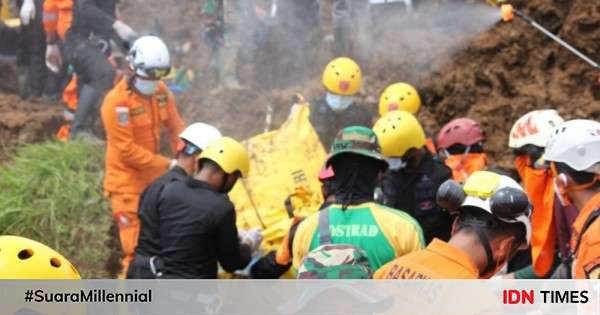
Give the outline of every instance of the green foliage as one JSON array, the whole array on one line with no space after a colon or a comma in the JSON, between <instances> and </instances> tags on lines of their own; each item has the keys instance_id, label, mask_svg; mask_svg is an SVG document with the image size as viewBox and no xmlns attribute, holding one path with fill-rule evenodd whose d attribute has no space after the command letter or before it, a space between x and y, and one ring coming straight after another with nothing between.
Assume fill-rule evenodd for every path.
<instances>
[{"instance_id":1,"label":"green foliage","mask_svg":"<svg viewBox=\"0 0 600 315\"><path fill-rule=\"evenodd\" d=\"M83 277L106 277L105 264L110 255L110 249L106 244L109 237L109 229L111 222L111 215L102 193L102 181L104 165L104 151L102 147L82 142L47 142L40 144L31 144L18 148L15 152L10 154L8 162L0 168L0 234L7 234L25 236L41 242L59 251L78 268Z\"/></svg>"}]
</instances>

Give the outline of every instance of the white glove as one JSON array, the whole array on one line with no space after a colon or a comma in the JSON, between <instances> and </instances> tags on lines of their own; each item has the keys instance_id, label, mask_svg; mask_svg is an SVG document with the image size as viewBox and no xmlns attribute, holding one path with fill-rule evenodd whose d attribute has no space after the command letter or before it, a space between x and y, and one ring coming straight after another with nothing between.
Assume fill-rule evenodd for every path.
<instances>
[{"instance_id":1,"label":"white glove","mask_svg":"<svg viewBox=\"0 0 600 315\"><path fill-rule=\"evenodd\" d=\"M35 17L36 13L36 10L35 5L33 0L24 0L20 12L20 17L21 21L24 25L28 25Z\"/></svg>"},{"instance_id":2,"label":"white glove","mask_svg":"<svg viewBox=\"0 0 600 315\"><path fill-rule=\"evenodd\" d=\"M114 30L121 39L125 41L130 41L136 38L137 37L137 33L128 25L118 20L116 20L112 26Z\"/></svg>"},{"instance_id":3,"label":"white glove","mask_svg":"<svg viewBox=\"0 0 600 315\"><path fill-rule=\"evenodd\" d=\"M176 159L172 159L168 168L169 169L171 169L177 165L177 161Z\"/></svg>"},{"instance_id":4,"label":"white glove","mask_svg":"<svg viewBox=\"0 0 600 315\"><path fill-rule=\"evenodd\" d=\"M62 58L60 50L57 44L48 44L46 50L46 65L52 72L57 73L59 72L62 65Z\"/></svg>"},{"instance_id":5,"label":"white glove","mask_svg":"<svg viewBox=\"0 0 600 315\"><path fill-rule=\"evenodd\" d=\"M251 248L252 252L255 252L258 248L259 247L263 237L262 236L262 230L258 228L254 228L256 229L246 230L241 230L238 232L238 236L241 244L245 244L249 246Z\"/></svg>"}]
</instances>

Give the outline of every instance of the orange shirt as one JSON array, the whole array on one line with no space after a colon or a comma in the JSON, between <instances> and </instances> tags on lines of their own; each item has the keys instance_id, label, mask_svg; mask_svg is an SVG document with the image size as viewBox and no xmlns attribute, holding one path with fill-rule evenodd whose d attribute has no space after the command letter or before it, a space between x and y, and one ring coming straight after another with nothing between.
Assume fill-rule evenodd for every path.
<instances>
[{"instance_id":1,"label":"orange shirt","mask_svg":"<svg viewBox=\"0 0 600 315\"><path fill-rule=\"evenodd\" d=\"M468 254L461 250L445 242L435 238L425 249L413 252L389 262L378 270L374 275L374 279L479 279L479 271Z\"/></svg>"},{"instance_id":2,"label":"orange shirt","mask_svg":"<svg viewBox=\"0 0 600 315\"><path fill-rule=\"evenodd\" d=\"M165 126L169 133L171 146L174 152L179 140L178 136L185 126L177 110L174 96L168 89L165 84L161 82L155 94L149 97L142 96L129 89L128 82L125 77L106 95L101 110L101 114L107 138L106 162L106 171L104 183L105 192L112 192L136 194L141 193L146 186L158 177L168 168L170 160L159 154L160 144L161 126Z\"/></svg>"},{"instance_id":3,"label":"orange shirt","mask_svg":"<svg viewBox=\"0 0 600 315\"><path fill-rule=\"evenodd\" d=\"M581 239L579 248L575 255L575 260L573 266L573 274L575 279L600 279L600 217L596 218L583 234L581 235L584 225L591 214L596 210L600 208L600 192L592 198L580 212L573 224L573 233L571 241L571 247L573 251L580 237Z\"/></svg>"},{"instance_id":4,"label":"orange shirt","mask_svg":"<svg viewBox=\"0 0 600 315\"><path fill-rule=\"evenodd\" d=\"M476 171L480 171L486 169L487 163L487 155L484 153L470 153L465 156L465 154L457 154L448 156L444 162L453 172L453 179L461 183L465 182L468 177L471 174Z\"/></svg>"},{"instance_id":5,"label":"orange shirt","mask_svg":"<svg viewBox=\"0 0 600 315\"><path fill-rule=\"evenodd\" d=\"M60 39L65 40L66 33L71 26L73 17L73 0L44 0L43 23L46 33L56 33Z\"/></svg>"}]
</instances>

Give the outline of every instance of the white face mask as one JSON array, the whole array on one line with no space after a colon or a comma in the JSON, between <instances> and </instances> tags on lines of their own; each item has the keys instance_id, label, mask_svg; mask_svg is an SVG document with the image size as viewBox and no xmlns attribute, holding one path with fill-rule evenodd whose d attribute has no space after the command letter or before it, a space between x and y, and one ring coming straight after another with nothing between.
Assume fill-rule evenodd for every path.
<instances>
[{"instance_id":1,"label":"white face mask","mask_svg":"<svg viewBox=\"0 0 600 315\"><path fill-rule=\"evenodd\" d=\"M407 165L407 163L401 158L387 158L386 161L388 162L390 170L395 171L405 168Z\"/></svg>"},{"instance_id":2,"label":"white face mask","mask_svg":"<svg viewBox=\"0 0 600 315\"><path fill-rule=\"evenodd\" d=\"M341 111L345 110L352 105L353 101L353 97L351 96L346 96L334 94L327 92L326 97L326 101L329 107L334 111Z\"/></svg>"},{"instance_id":3,"label":"white face mask","mask_svg":"<svg viewBox=\"0 0 600 315\"><path fill-rule=\"evenodd\" d=\"M155 80L147 80L137 77L133 80L133 84L136 90L142 94L148 96L154 94L157 89L160 82L161 81Z\"/></svg>"}]
</instances>

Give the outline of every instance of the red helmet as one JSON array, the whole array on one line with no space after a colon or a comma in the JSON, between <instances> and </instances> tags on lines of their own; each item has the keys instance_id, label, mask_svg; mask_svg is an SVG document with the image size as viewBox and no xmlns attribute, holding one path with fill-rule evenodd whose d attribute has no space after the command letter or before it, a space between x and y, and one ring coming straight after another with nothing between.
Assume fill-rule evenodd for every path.
<instances>
[{"instance_id":1,"label":"red helmet","mask_svg":"<svg viewBox=\"0 0 600 315\"><path fill-rule=\"evenodd\" d=\"M483 141L485 137L484 133L479 124L474 120L467 118L458 118L449 122L443 127L438 135L438 147L442 149L446 149L454 145L459 144L470 146Z\"/></svg>"}]
</instances>

